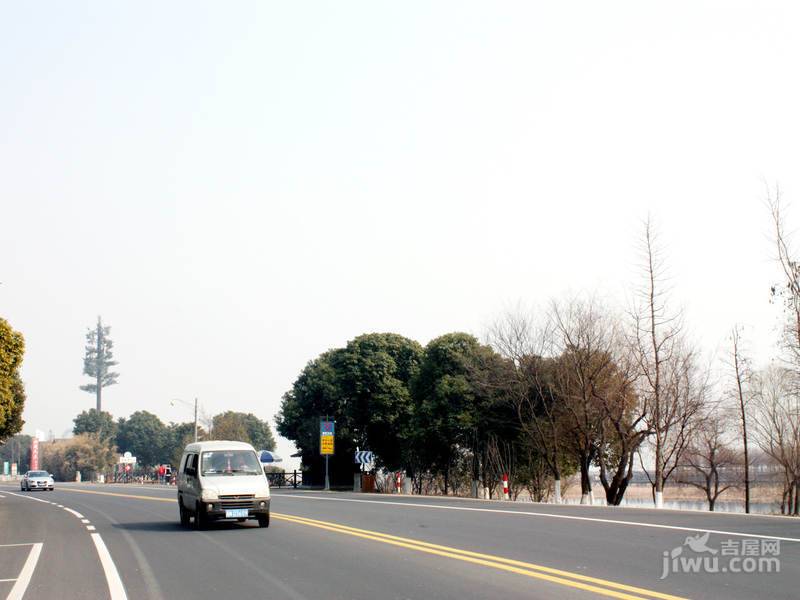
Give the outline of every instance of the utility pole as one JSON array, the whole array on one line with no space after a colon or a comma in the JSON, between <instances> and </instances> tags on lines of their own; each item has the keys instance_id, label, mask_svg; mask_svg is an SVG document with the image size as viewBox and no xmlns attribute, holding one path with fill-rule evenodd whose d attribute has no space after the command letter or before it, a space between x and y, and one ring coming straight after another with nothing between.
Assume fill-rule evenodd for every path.
<instances>
[{"instance_id":1,"label":"utility pole","mask_svg":"<svg viewBox=\"0 0 800 600\"><path fill-rule=\"evenodd\" d=\"M196 443L198 440L198 399L199 398L195 397L193 406L194 410L194 424L193 441ZM175 402L179 402L191 408L192 404L186 401L179 398L175 398L170 401L170 405L173 407Z\"/></svg>"}]
</instances>

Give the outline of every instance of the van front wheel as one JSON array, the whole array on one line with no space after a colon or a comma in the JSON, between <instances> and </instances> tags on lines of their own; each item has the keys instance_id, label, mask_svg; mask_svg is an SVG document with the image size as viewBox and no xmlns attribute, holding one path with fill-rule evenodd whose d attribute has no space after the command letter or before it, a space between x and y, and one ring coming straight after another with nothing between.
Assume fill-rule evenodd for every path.
<instances>
[{"instance_id":1,"label":"van front wheel","mask_svg":"<svg viewBox=\"0 0 800 600\"><path fill-rule=\"evenodd\" d=\"M202 507L198 502L194 515L194 528L197 530L203 530L206 528L207 520L204 512Z\"/></svg>"},{"instance_id":2,"label":"van front wheel","mask_svg":"<svg viewBox=\"0 0 800 600\"><path fill-rule=\"evenodd\" d=\"M184 506L182 498L179 498L179 506L180 524L184 527L188 527L190 523L190 517L189 513Z\"/></svg>"},{"instance_id":3,"label":"van front wheel","mask_svg":"<svg viewBox=\"0 0 800 600\"><path fill-rule=\"evenodd\" d=\"M259 514L258 517L258 521L259 527L264 528L270 527L269 526L270 519L270 515L271 514L268 513L264 514Z\"/></svg>"}]
</instances>

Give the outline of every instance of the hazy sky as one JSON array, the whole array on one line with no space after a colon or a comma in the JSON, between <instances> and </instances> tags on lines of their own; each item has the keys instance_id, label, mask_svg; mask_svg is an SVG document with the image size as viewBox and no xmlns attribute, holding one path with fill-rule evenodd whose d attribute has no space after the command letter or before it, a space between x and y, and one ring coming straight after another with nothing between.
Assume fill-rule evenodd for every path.
<instances>
[{"instance_id":1,"label":"hazy sky","mask_svg":"<svg viewBox=\"0 0 800 600\"><path fill-rule=\"evenodd\" d=\"M25 432L50 429L61 436L77 413L94 406L94 396L81 391L84 333L100 313L112 327L121 379L105 392L104 407L118 417L145 408L168 420L189 420L191 409L169 406L170 398L199 399L208 415L227 409L249 411L271 421L282 396L307 361L363 332L393 331L424 342L455 329L481 335L495 315L518 302L538 304L567 290L596 289L613 301L624 301L635 278L635 245L648 212L657 222L668 253L676 303L685 305L691 330L712 353L735 322L745 322L758 360L769 358L777 321L767 288L777 278L764 205L765 184L779 182L788 201L800 199L800 39L798 2L458 2L0 3L0 314L27 337Z\"/></svg>"}]
</instances>

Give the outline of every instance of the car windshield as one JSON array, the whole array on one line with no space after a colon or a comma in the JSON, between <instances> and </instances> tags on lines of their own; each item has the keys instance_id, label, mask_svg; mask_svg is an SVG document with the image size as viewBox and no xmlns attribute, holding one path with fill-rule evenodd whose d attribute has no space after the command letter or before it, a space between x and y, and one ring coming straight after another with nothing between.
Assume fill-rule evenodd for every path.
<instances>
[{"instance_id":1,"label":"car windshield","mask_svg":"<svg viewBox=\"0 0 800 600\"><path fill-rule=\"evenodd\" d=\"M49 473L45 471L30 471L28 474L29 477L49 477Z\"/></svg>"},{"instance_id":2,"label":"car windshield","mask_svg":"<svg viewBox=\"0 0 800 600\"><path fill-rule=\"evenodd\" d=\"M254 452L249 450L225 450L221 451L215 451L203 452L201 466L203 475L257 475L262 472L260 464Z\"/></svg>"}]
</instances>

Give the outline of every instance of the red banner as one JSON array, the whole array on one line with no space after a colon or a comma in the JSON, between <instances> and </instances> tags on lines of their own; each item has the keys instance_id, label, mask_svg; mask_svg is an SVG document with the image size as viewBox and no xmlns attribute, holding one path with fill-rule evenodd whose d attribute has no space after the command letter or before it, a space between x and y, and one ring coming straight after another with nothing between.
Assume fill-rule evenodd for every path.
<instances>
[{"instance_id":1,"label":"red banner","mask_svg":"<svg viewBox=\"0 0 800 600\"><path fill-rule=\"evenodd\" d=\"M39 470L39 442L38 438L34 437L31 441L30 456L30 470Z\"/></svg>"}]
</instances>

